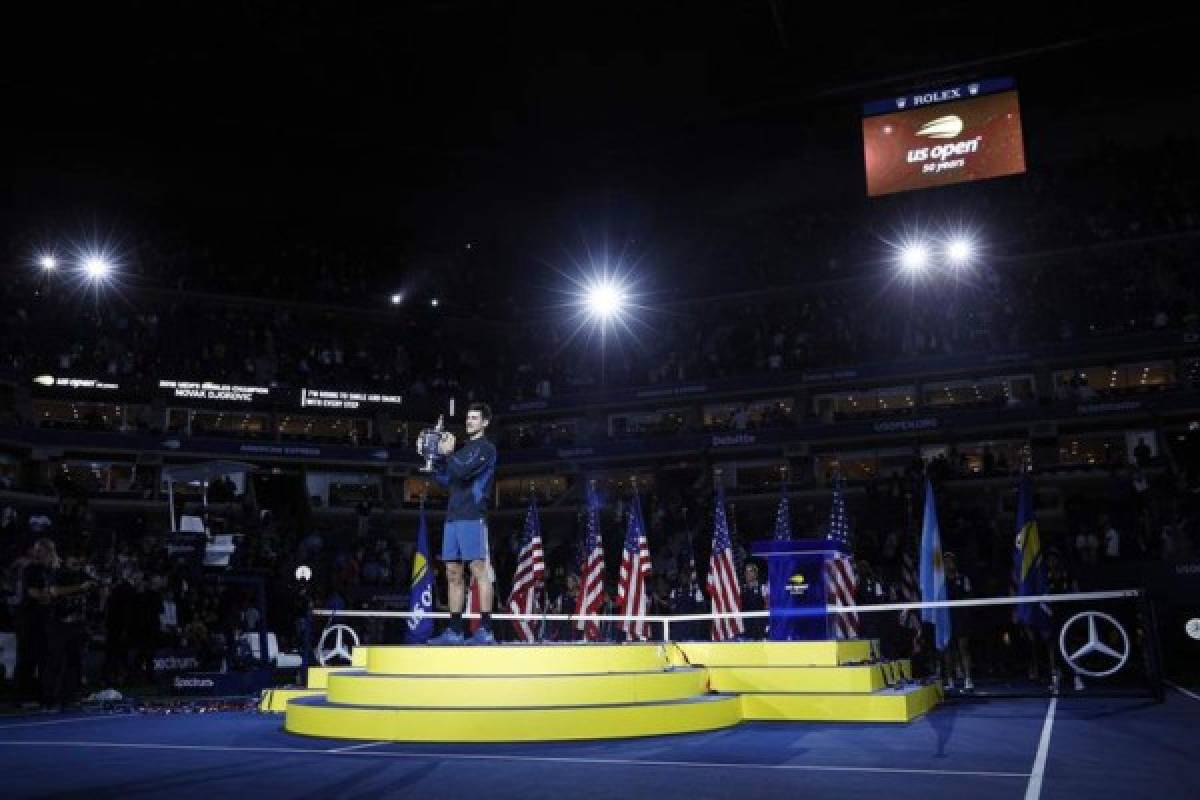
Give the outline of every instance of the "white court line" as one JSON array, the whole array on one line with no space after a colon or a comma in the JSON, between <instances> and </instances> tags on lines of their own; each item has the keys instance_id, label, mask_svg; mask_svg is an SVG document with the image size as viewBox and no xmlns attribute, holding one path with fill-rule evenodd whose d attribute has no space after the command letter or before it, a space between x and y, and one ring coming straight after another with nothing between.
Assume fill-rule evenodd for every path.
<instances>
[{"instance_id":1,"label":"white court line","mask_svg":"<svg viewBox=\"0 0 1200 800\"><path fill-rule=\"evenodd\" d=\"M51 741L47 740L9 741L0 740L0 746L32 746L165 750L213 752L258 753L372 757L421 760L510 761L586 765L647 766L661 767L760 770L903 774L979 777L1028 778L1030 773L1015 772L822 765L762 764L569 757L553 757L487 754L352 751L303 748L273 747L247 747L212 745L180 745L145 743L125 743L82 741Z\"/></svg>"},{"instance_id":2,"label":"white court line","mask_svg":"<svg viewBox=\"0 0 1200 800\"><path fill-rule=\"evenodd\" d=\"M1195 700L1200 701L1200 695L1197 694L1170 681L1164 681L1165 684L1185 695Z\"/></svg>"},{"instance_id":3,"label":"white court line","mask_svg":"<svg viewBox=\"0 0 1200 800\"><path fill-rule=\"evenodd\" d=\"M128 719L137 716L133 714L112 714L114 715L78 717L68 719L48 720L8 724L0 724L0 730L7 729L52 725L58 725L78 722L97 721L101 721L115 719Z\"/></svg>"},{"instance_id":4,"label":"white court line","mask_svg":"<svg viewBox=\"0 0 1200 800\"><path fill-rule=\"evenodd\" d=\"M1049 704L1042 730L1032 771L1025 795L1025 800L1036 800L1040 798L1054 717L1058 698L1053 698Z\"/></svg>"},{"instance_id":5,"label":"white court line","mask_svg":"<svg viewBox=\"0 0 1200 800\"><path fill-rule=\"evenodd\" d=\"M384 741L378 741L374 742L369 742L346 747L332 749L327 752L334 753L340 753L351 752L388 743Z\"/></svg>"}]
</instances>

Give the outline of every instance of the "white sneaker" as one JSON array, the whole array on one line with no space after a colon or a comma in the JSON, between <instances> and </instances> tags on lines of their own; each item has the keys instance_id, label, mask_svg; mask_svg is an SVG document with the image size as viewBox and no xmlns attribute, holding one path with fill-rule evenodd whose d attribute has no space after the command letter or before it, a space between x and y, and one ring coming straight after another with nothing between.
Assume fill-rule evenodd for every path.
<instances>
[{"instance_id":1,"label":"white sneaker","mask_svg":"<svg viewBox=\"0 0 1200 800\"><path fill-rule=\"evenodd\" d=\"M953 679L947 679L943 687L947 690L952 690L955 688Z\"/></svg>"},{"instance_id":2,"label":"white sneaker","mask_svg":"<svg viewBox=\"0 0 1200 800\"><path fill-rule=\"evenodd\" d=\"M964 691L974 691L974 683L969 677L964 680L963 686Z\"/></svg>"},{"instance_id":3,"label":"white sneaker","mask_svg":"<svg viewBox=\"0 0 1200 800\"><path fill-rule=\"evenodd\" d=\"M1074 691L1082 691L1085 689L1085 685L1080 675L1075 674L1074 679Z\"/></svg>"}]
</instances>

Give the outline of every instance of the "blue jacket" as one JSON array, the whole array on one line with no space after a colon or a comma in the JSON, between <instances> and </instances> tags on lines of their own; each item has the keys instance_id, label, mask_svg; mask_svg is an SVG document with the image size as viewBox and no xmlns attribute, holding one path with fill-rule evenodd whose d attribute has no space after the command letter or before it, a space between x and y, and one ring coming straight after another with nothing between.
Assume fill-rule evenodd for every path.
<instances>
[{"instance_id":1,"label":"blue jacket","mask_svg":"<svg viewBox=\"0 0 1200 800\"><path fill-rule=\"evenodd\" d=\"M485 519L493 487L497 457L496 449L492 443L482 438L470 441L449 457L440 461L433 478L440 485L449 489L450 495L447 510L446 521Z\"/></svg>"}]
</instances>

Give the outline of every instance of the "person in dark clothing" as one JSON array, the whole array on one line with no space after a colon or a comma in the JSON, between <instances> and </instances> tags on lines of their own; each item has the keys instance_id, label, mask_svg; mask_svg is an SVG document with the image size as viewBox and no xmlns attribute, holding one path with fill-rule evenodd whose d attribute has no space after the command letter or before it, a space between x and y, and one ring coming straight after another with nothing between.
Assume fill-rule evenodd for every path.
<instances>
[{"instance_id":1,"label":"person in dark clothing","mask_svg":"<svg viewBox=\"0 0 1200 800\"><path fill-rule=\"evenodd\" d=\"M560 590L551 605L551 613L561 614L569 616L576 613L576 605L579 592L579 578L577 574L571 573L566 576L565 588ZM551 639L561 641L573 641L576 637L576 627L573 621L552 623Z\"/></svg>"},{"instance_id":2,"label":"person in dark clothing","mask_svg":"<svg viewBox=\"0 0 1200 800\"><path fill-rule=\"evenodd\" d=\"M743 612L767 610L769 597L769 591L767 586L760 581L758 564L747 562L744 568L744 580L741 590L741 607ZM759 617L745 619L745 636L749 639L764 639L766 635L767 619Z\"/></svg>"},{"instance_id":3,"label":"person in dark clothing","mask_svg":"<svg viewBox=\"0 0 1200 800\"><path fill-rule=\"evenodd\" d=\"M884 604L888 602L888 591L884 584L878 577L867 559L860 558L855 560L855 570L857 577L857 583L854 601L856 605ZM882 656L885 649L890 650L889 636L894 636L886 627L889 622L894 619L896 615L879 613L859 614L860 626L859 638L878 641L879 655Z\"/></svg>"},{"instance_id":4,"label":"person in dark clothing","mask_svg":"<svg viewBox=\"0 0 1200 800\"><path fill-rule=\"evenodd\" d=\"M946 688L953 689L955 674L961 671L964 691L972 691L974 687L971 671L972 662L969 644L973 631L972 610L965 608L952 608L951 613L951 641L944 654L945 682ZM973 586L969 578L958 570L957 559L953 553L944 553L944 562L947 600L961 600L970 599L973 594Z\"/></svg>"},{"instance_id":5,"label":"person in dark clothing","mask_svg":"<svg viewBox=\"0 0 1200 800\"><path fill-rule=\"evenodd\" d=\"M689 562L686 569L681 573L676 584L669 592L668 601L670 613L674 615L689 615L707 612L705 594L700 584L694 563ZM698 640L708 638L704 628L705 623L698 621L674 623L671 628L672 638L676 641Z\"/></svg>"},{"instance_id":6,"label":"person in dark clothing","mask_svg":"<svg viewBox=\"0 0 1200 800\"><path fill-rule=\"evenodd\" d=\"M79 555L71 555L55 576L56 588L53 618L47 635L48 677L51 681L50 698L53 707L61 707L78 699L83 684L83 661L87 640L86 617L90 593L97 584L88 573L84 560Z\"/></svg>"},{"instance_id":7,"label":"person in dark clothing","mask_svg":"<svg viewBox=\"0 0 1200 800\"><path fill-rule=\"evenodd\" d=\"M496 447L484 437L491 418L491 410L487 404L476 402L468 407L465 422L468 442L456 452L454 435L443 432L436 456L439 460L435 480L450 491L443 536L442 559L446 566L451 621L446 631L430 640L430 644L462 644L464 640L462 615L466 598L465 561L480 590L481 625L471 637L471 644L495 644L490 625L493 596L488 537L487 514L494 482L497 458Z\"/></svg>"},{"instance_id":8,"label":"person in dark clothing","mask_svg":"<svg viewBox=\"0 0 1200 800\"><path fill-rule=\"evenodd\" d=\"M134 658L131 680L143 679L148 683L154 683L153 660L154 652L158 645L160 623L159 616L163 599L148 576L142 575L137 581L137 590L129 632Z\"/></svg>"},{"instance_id":9,"label":"person in dark clothing","mask_svg":"<svg viewBox=\"0 0 1200 800\"><path fill-rule=\"evenodd\" d=\"M133 623L137 598L137 591L127 574L112 587L108 598L105 615L105 627L106 633L104 674L109 684L120 684L126 679L131 652L133 648Z\"/></svg>"},{"instance_id":10,"label":"person in dark clothing","mask_svg":"<svg viewBox=\"0 0 1200 800\"><path fill-rule=\"evenodd\" d=\"M47 575L51 567L47 561L48 557L42 543L47 540L39 540L33 544L18 571L18 592L20 599L18 610L17 641L17 662L14 675L18 697L24 698L28 703L38 705L42 695L39 676L45 669L47 619L50 613L49 602L42 601L42 591L48 586Z\"/></svg>"},{"instance_id":11,"label":"person in dark clothing","mask_svg":"<svg viewBox=\"0 0 1200 800\"><path fill-rule=\"evenodd\" d=\"M56 708L73 698L72 680L77 680L82 664L83 606L81 597L95 585L78 571L63 569L53 540L41 539L34 545L35 559L25 570L25 590L35 612L32 621L41 628L44 649L36 665L39 687L39 700L42 705ZM70 663L78 650L78 666Z\"/></svg>"}]
</instances>

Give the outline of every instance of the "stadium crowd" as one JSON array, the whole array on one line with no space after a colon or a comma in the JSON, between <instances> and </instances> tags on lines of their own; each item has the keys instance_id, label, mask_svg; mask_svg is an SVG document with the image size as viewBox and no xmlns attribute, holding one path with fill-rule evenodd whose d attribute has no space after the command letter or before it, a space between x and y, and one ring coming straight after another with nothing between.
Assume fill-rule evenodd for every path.
<instances>
[{"instance_id":1,"label":"stadium crowd","mask_svg":"<svg viewBox=\"0 0 1200 800\"><path fill-rule=\"evenodd\" d=\"M1155 156L1162 169L1133 181L1125 170L1137 159L1102 158L998 184L972 198L988 205L989 220L1007 220L1006 235L980 244L978 259L951 281L924 281L897 273L888 246L858 244L866 211L850 207L834 218L800 208L751 213L739 224L698 226L725 230L728 241L708 249L708 283L694 276L695 292L674 289L669 299L629 321L631 336L614 339L602 366L588 336L575 331L578 320L553 318L496 281L485 254L436 259L410 267L422 276L409 283L437 285L440 305L433 309L414 296L395 308L385 304L394 282L383 256L303 245L244 264L183 240L172 248L145 242L117 255L123 274L110 289L81 287L65 275L20 269L0 290L8 312L0 322L1 366L22 374L67 374L146 384L162 378L211 380L254 385L404 389L410 396L485 396L496 404L618 387L692 381L935 355L1012 351L1035 345L1155 329L1196 329L1200 285L1194 271L1200 215L1195 206L1195 151L1170 142ZM9 259L29 263L39 244L22 240ZM817 252L847 267L814 268ZM1089 212L1075 217L1055 210L1083 206ZM738 275L737 293L720 280Z\"/></svg>"}]
</instances>

